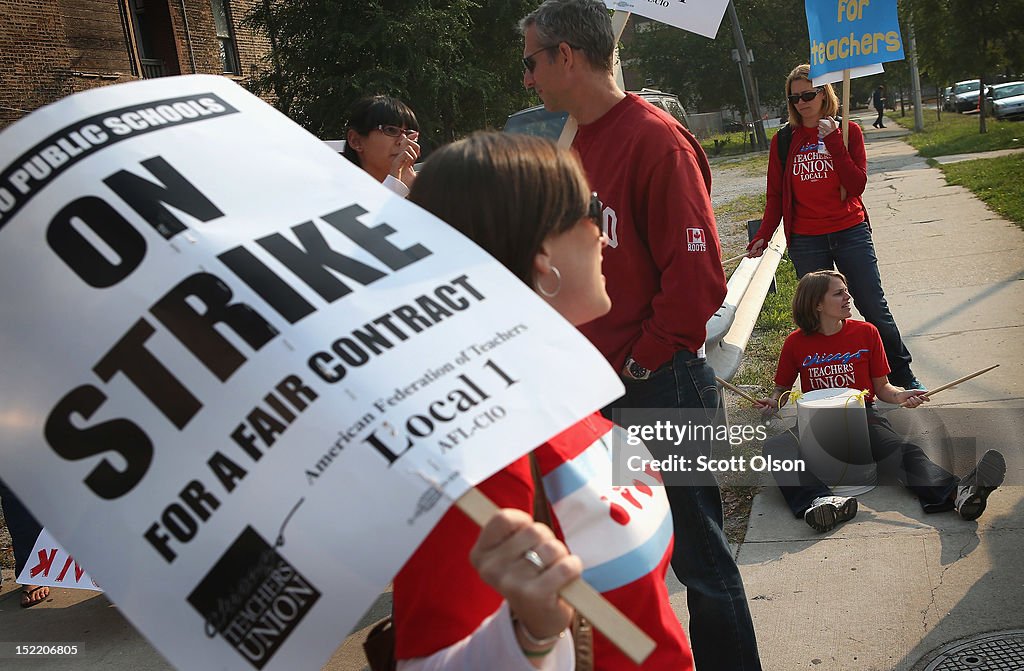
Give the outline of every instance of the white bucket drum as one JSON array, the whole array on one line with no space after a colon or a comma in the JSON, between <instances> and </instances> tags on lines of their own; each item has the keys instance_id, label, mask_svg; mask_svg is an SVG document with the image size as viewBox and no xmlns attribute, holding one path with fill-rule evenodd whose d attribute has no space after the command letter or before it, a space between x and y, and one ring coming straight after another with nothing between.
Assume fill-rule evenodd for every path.
<instances>
[{"instance_id":1,"label":"white bucket drum","mask_svg":"<svg viewBox=\"0 0 1024 671\"><path fill-rule=\"evenodd\" d=\"M857 390L845 388L831 388L811 391L799 396L796 403L801 456L808 471L812 472L839 496L858 496L871 490L877 485L877 468L871 453L865 405Z\"/></svg>"}]
</instances>

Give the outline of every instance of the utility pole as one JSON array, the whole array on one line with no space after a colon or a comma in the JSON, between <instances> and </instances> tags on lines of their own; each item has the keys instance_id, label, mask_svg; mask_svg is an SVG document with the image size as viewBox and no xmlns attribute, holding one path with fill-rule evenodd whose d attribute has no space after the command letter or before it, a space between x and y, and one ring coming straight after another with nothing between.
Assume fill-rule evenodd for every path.
<instances>
[{"instance_id":1,"label":"utility pole","mask_svg":"<svg viewBox=\"0 0 1024 671\"><path fill-rule=\"evenodd\" d=\"M765 132L758 99L754 87L748 52L745 45L738 18L734 5L733 0L729 0L728 7L737 50L739 54L739 59L742 85L749 113L753 122L753 126L758 147L762 150L768 150L768 144Z\"/></svg>"},{"instance_id":2,"label":"utility pole","mask_svg":"<svg viewBox=\"0 0 1024 671\"><path fill-rule=\"evenodd\" d=\"M923 113L921 88L916 48L916 42L913 21L908 18L908 24L910 67L912 97L914 108L914 130L920 133L923 129Z\"/></svg>"}]
</instances>

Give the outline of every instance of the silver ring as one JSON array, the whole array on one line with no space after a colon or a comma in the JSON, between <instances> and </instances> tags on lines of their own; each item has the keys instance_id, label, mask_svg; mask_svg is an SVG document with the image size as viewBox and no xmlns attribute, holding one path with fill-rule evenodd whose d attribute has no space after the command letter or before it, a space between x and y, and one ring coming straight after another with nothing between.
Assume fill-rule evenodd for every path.
<instances>
[{"instance_id":1,"label":"silver ring","mask_svg":"<svg viewBox=\"0 0 1024 671\"><path fill-rule=\"evenodd\" d=\"M524 553L523 558L534 566L540 571L544 571L546 567L544 562L537 552L533 548Z\"/></svg>"}]
</instances>

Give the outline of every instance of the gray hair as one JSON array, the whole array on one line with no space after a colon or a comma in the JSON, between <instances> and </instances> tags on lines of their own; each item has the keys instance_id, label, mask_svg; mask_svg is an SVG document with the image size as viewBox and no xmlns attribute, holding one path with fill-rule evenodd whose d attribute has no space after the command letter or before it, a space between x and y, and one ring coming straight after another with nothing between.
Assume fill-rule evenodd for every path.
<instances>
[{"instance_id":1,"label":"gray hair","mask_svg":"<svg viewBox=\"0 0 1024 671\"><path fill-rule=\"evenodd\" d=\"M592 66L612 72L615 41L609 13L604 3L598 0L547 0L519 22L519 29L524 35L531 26L535 27L537 38L544 45L557 45L563 42L583 52Z\"/></svg>"}]
</instances>

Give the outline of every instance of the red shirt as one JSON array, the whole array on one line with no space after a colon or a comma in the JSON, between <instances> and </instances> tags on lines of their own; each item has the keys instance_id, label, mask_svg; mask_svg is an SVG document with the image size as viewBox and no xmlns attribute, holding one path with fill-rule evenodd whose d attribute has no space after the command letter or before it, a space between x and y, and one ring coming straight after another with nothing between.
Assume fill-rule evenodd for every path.
<instances>
[{"instance_id":1,"label":"red shirt","mask_svg":"<svg viewBox=\"0 0 1024 671\"><path fill-rule=\"evenodd\" d=\"M794 130L792 141L795 147L791 162L788 167L788 176L793 186L794 210L793 232L804 235L821 235L843 230L864 221L864 214L859 197L841 199L839 175L836 171L834 158L823 144L824 152L819 152L819 141L817 128L801 127Z\"/></svg>"},{"instance_id":2,"label":"red shirt","mask_svg":"<svg viewBox=\"0 0 1024 671\"><path fill-rule=\"evenodd\" d=\"M784 162L778 158L778 134L771 141L767 176L766 205L760 227L751 244L760 239L767 243L782 220L788 244L796 217L795 207L794 182L791 176L795 152L802 146L795 141L790 142L789 152ZM849 149L844 145L840 131L835 131L824 138L824 142L841 185L847 189L847 206L860 208L862 215L854 224L867 220L860 197L864 190L867 179L867 162L862 129L855 123L849 123ZM838 210L836 216L845 217L848 211Z\"/></svg>"},{"instance_id":3,"label":"red shirt","mask_svg":"<svg viewBox=\"0 0 1024 671\"><path fill-rule=\"evenodd\" d=\"M868 402L873 400L873 378L887 376L890 370L878 330L872 324L848 318L838 333L828 336L818 333L808 335L798 329L788 336L781 351L774 383L779 387L790 388L799 374L803 392L831 388L846 388L869 391Z\"/></svg>"},{"instance_id":4,"label":"red shirt","mask_svg":"<svg viewBox=\"0 0 1024 671\"><path fill-rule=\"evenodd\" d=\"M655 477L640 474L631 486L612 486L610 453L612 424L596 413L558 435L534 451L551 509L556 533L584 563L583 578L657 642L657 647L641 667L637 667L595 629L593 646L595 669L605 671L629 669L693 671L692 657L686 637L670 605L665 578L673 547L672 520L663 486ZM469 553L479 534L479 528L455 506L449 510L395 578L393 611L396 630L396 656L401 659L430 655L465 638L502 605L502 597L483 582L469 561ZM514 507L530 512L533 508L534 485L528 457L521 458L478 486L501 508Z\"/></svg>"},{"instance_id":5,"label":"red shirt","mask_svg":"<svg viewBox=\"0 0 1024 671\"><path fill-rule=\"evenodd\" d=\"M630 354L645 368L656 369L682 348L696 353L706 340L706 322L720 307L727 291L718 236L710 198L711 174L707 158L696 139L672 117L634 94L629 94L596 122L580 126L573 144L580 156L592 188L597 192L603 207L603 228L609 239L602 266L612 304L611 312L579 328L619 371Z\"/></svg>"}]
</instances>

